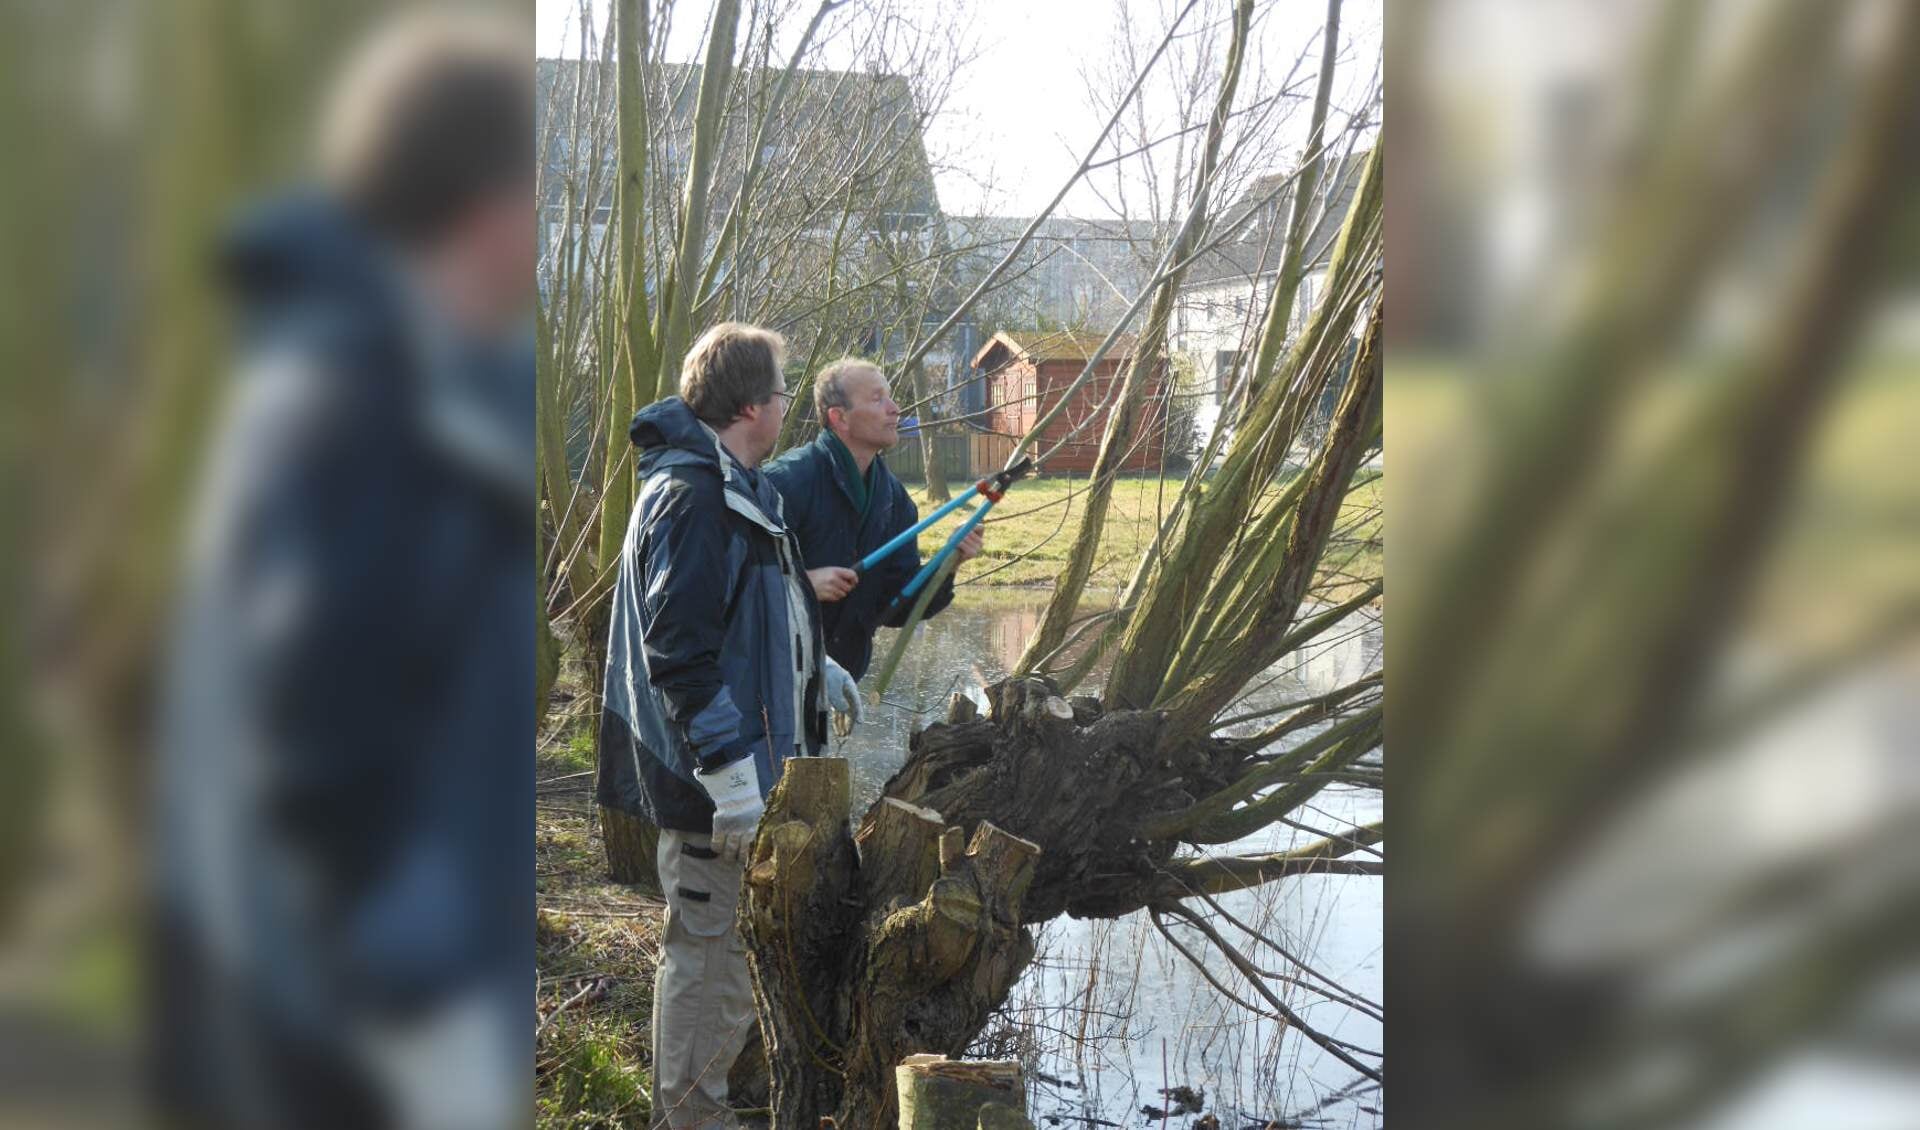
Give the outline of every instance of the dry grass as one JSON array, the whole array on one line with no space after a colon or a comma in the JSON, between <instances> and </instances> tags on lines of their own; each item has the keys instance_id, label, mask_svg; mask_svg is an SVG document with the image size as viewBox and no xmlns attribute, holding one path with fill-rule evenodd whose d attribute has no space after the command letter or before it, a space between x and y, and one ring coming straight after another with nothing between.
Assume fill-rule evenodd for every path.
<instances>
[{"instance_id":1,"label":"dry grass","mask_svg":"<svg viewBox=\"0 0 1920 1130\"><path fill-rule=\"evenodd\" d=\"M536 1048L536 1125L544 1130L582 1130L645 1125L649 1113L650 1013L663 905L656 899L608 880L592 793L591 696L581 695L582 671L571 663L555 693L555 706L536 756L536 885L538 912L536 931L537 1005L540 1017Z\"/></svg>"}]
</instances>

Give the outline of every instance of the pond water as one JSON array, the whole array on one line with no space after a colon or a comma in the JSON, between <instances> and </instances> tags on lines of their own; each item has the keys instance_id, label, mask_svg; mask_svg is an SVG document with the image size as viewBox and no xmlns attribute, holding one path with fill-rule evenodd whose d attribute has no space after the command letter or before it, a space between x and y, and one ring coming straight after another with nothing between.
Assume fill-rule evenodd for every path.
<instances>
[{"instance_id":1,"label":"pond water","mask_svg":"<svg viewBox=\"0 0 1920 1130\"><path fill-rule=\"evenodd\" d=\"M1055 920L1038 930L1039 954L1007 1003L1007 1025L990 1028L979 1051L1029 1062L1030 1107L1040 1125L1190 1128L1207 1114L1224 1130L1280 1124L1331 1128L1378 1127L1382 1119L1379 1087L1284 1023L1238 1005L1176 949L1143 913L1112 921ZM854 812L863 812L903 760L911 732L940 718L952 693L965 693L984 706L983 686L1004 676L1037 623L1046 593L963 589L945 613L919 626L882 704L868 698L869 721L832 751L853 761ZM1219 899L1222 909L1312 968L1310 973L1260 942L1242 948L1256 966L1376 1004L1382 999L1382 883L1376 876L1305 876ZM1382 638L1377 616L1365 612L1350 619L1304 655L1289 657L1261 680L1240 711L1276 705L1346 685L1380 666ZM1336 1040L1377 1052L1382 1050L1382 1024L1370 1014L1293 983L1268 980L1265 984L1312 1027ZM1333 831L1381 819L1379 792L1335 785L1294 818L1315 829ZM1191 927L1169 925L1177 939L1204 960L1213 981L1241 998L1258 999L1229 964ZM1218 850L1239 853L1283 850L1321 838L1312 832L1279 826ZM1201 1110L1183 1109L1160 1091L1186 1087L1205 1098ZM883 630L874 644L877 670L897 636ZM1239 929L1215 916L1214 927L1239 943L1250 941ZM1078 693L1096 693L1105 670L1096 670Z\"/></svg>"}]
</instances>

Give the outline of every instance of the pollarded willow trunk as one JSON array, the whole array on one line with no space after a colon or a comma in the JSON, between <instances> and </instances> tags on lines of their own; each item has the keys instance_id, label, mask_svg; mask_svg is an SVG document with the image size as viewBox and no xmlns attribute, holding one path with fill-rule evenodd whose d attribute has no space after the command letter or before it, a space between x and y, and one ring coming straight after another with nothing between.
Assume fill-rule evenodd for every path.
<instances>
[{"instance_id":1,"label":"pollarded willow trunk","mask_svg":"<svg viewBox=\"0 0 1920 1130\"><path fill-rule=\"evenodd\" d=\"M887 1128L896 1122L893 1067L909 1053L964 1050L1032 957L1032 939L1019 920L1020 899L1033 873L1037 847L983 822L963 847L959 828L949 829L937 814L889 799L879 804L857 847L847 823L848 775L844 759L809 759L791 763L770 803L748 875L746 917L762 1031L772 1069L771 1099L776 1127L814 1126L830 1115L839 1127Z\"/></svg>"},{"instance_id":2,"label":"pollarded willow trunk","mask_svg":"<svg viewBox=\"0 0 1920 1130\"><path fill-rule=\"evenodd\" d=\"M660 828L645 819L610 806L601 806L599 810L605 855L610 878L617 883L637 885L652 889L658 889L657 848Z\"/></svg>"},{"instance_id":3,"label":"pollarded willow trunk","mask_svg":"<svg viewBox=\"0 0 1920 1130\"><path fill-rule=\"evenodd\" d=\"M956 697L947 722L915 735L908 760L855 831L849 825L847 763L835 758L790 761L764 816L747 875L744 918L763 1033L773 1067L772 1102L776 1128L814 1127L830 1116L842 1130L886 1130L896 1124L894 1066L913 1053L961 1054L975 1039L1033 956L1031 925L1064 913L1111 918L1174 894L1164 887L1175 843L1142 839L1138 830L1155 817L1183 809L1241 772L1249 755L1231 742L1208 740L1179 751L1160 750L1160 716L1144 712L1103 713L1092 698L1063 699L1049 681L1033 677L991 687L992 717L976 718L970 701Z\"/></svg>"}]
</instances>

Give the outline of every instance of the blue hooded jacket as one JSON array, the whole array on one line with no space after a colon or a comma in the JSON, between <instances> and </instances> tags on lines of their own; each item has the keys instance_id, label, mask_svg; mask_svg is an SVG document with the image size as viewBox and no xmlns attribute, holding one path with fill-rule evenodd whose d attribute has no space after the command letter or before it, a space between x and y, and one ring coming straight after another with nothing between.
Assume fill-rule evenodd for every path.
<instances>
[{"instance_id":1,"label":"blue hooded jacket","mask_svg":"<svg viewBox=\"0 0 1920 1130\"><path fill-rule=\"evenodd\" d=\"M800 551L783 521L780 496L762 475L743 467L677 396L637 412L629 432L638 452L639 489L626 534L612 600L596 799L668 829L710 835L713 805L693 773L753 756L763 793L770 791L788 757L818 754L827 736L818 606L804 577Z\"/></svg>"},{"instance_id":2,"label":"blue hooded jacket","mask_svg":"<svg viewBox=\"0 0 1920 1130\"><path fill-rule=\"evenodd\" d=\"M533 358L531 343L463 341L408 285L388 249L322 196L300 195L266 204L242 219L220 262L239 308L240 370L207 469L162 673L156 793L156 941L165 970L155 1013L169 1100L213 1125L373 1125L371 1089L352 1053L353 1031L373 1019L414 1015L497 984L513 1016L522 1008L532 942L533 666Z\"/></svg>"},{"instance_id":3,"label":"blue hooded jacket","mask_svg":"<svg viewBox=\"0 0 1920 1130\"><path fill-rule=\"evenodd\" d=\"M844 469L830 447L837 441L824 430L813 443L790 450L768 465L765 472L785 502L787 518L808 567L849 567L919 520L918 511L905 488L877 455L870 471L871 497L863 519ZM867 573L844 599L821 605L826 651L857 680L863 677L871 662L873 636L878 627L903 627L911 601L886 618L886 608L922 566L917 547L911 540ZM932 597L925 613L930 617L944 609L954 597L951 574Z\"/></svg>"}]
</instances>

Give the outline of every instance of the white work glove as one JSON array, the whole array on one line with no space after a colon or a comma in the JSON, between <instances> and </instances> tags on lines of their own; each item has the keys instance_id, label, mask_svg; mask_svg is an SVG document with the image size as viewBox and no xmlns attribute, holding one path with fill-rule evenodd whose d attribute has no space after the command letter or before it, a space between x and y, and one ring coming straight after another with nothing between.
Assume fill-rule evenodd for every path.
<instances>
[{"instance_id":1,"label":"white work glove","mask_svg":"<svg viewBox=\"0 0 1920 1130\"><path fill-rule=\"evenodd\" d=\"M754 756L750 755L713 771L696 771L696 779L709 795L715 807L712 823L711 846L724 858L742 858L751 843L764 807Z\"/></svg>"},{"instance_id":2,"label":"white work glove","mask_svg":"<svg viewBox=\"0 0 1920 1130\"><path fill-rule=\"evenodd\" d=\"M405 1130L503 1130L524 1122L524 1092L511 1082L518 1064L512 1018L501 1016L484 989L470 992L417 1018L379 1020L362 1026L358 1049L385 1096L391 1121L385 1124Z\"/></svg>"},{"instance_id":3,"label":"white work glove","mask_svg":"<svg viewBox=\"0 0 1920 1130\"><path fill-rule=\"evenodd\" d=\"M851 732L853 725L866 721L863 705L857 685L852 676L833 659L827 655L824 670L826 700L833 713L834 730L837 736L846 738Z\"/></svg>"}]
</instances>

